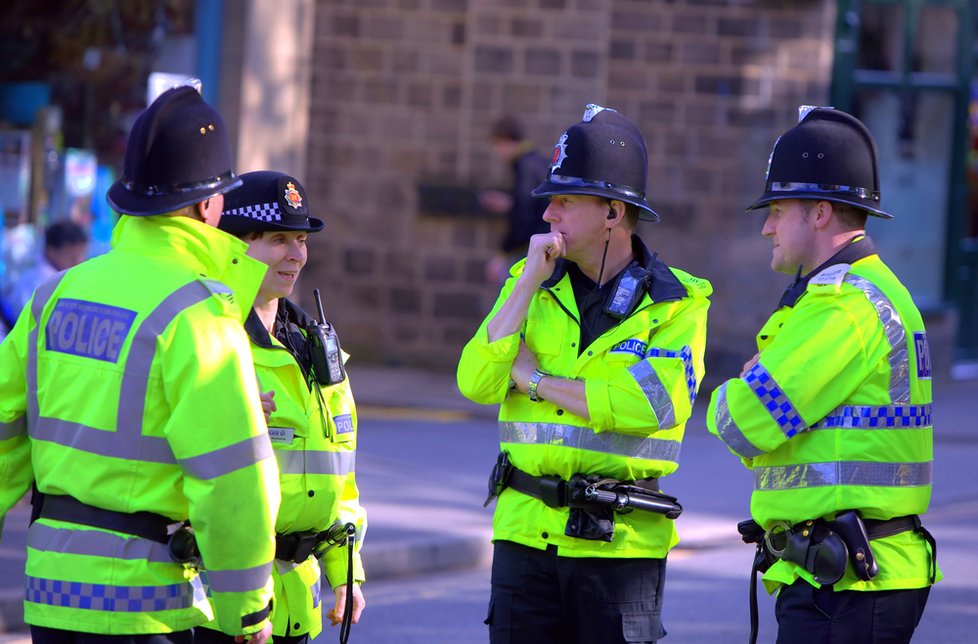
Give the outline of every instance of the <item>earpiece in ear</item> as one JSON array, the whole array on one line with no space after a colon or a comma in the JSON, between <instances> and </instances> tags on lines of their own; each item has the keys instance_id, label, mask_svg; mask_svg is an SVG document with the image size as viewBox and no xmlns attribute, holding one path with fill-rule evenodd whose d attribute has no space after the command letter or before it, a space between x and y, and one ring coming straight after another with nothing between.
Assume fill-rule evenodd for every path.
<instances>
[{"instance_id":1,"label":"earpiece in ear","mask_svg":"<svg viewBox=\"0 0 978 644\"><path fill-rule=\"evenodd\" d=\"M615 210L612 208L610 208L607 217L608 220L614 219L616 216Z\"/></svg>"}]
</instances>

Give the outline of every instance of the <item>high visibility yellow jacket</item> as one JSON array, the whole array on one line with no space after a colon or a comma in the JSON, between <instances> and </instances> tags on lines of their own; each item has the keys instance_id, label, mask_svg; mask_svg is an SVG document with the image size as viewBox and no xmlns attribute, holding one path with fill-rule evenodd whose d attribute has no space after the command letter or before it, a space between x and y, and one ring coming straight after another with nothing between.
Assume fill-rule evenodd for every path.
<instances>
[{"instance_id":1,"label":"high visibility yellow jacket","mask_svg":"<svg viewBox=\"0 0 978 644\"><path fill-rule=\"evenodd\" d=\"M91 506L124 513L148 511L179 521L191 519L213 588L212 609L195 570L172 562L162 544L125 534L41 518L29 528L26 576L25 622L65 630L110 634L160 633L188 629L215 617L225 632L244 635L264 626L272 593L273 527L279 501L278 473L261 410L248 341L241 326L267 267L245 255L245 243L188 217L122 217L115 229L112 250L53 278L40 287L0 349L0 512L4 515L32 483L44 494L67 494Z\"/></svg>"},{"instance_id":2,"label":"high visibility yellow jacket","mask_svg":"<svg viewBox=\"0 0 978 644\"><path fill-rule=\"evenodd\" d=\"M729 380L712 393L707 425L753 472L752 516L767 530L781 520L792 524L818 518L832 519L842 511L857 510L867 519L885 519L927 512L932 486L931 368L925 326L907 290L879 258L868 237L860 237L798 284L757 334L759 361L741 378ZM925 539L913 531L871 541L880 572L872 581L859 581L852 568L833 586L837 590L878 590L925 587L930 583L931 555ZM763 577L770 592L801 577L818 586L807 571L792 563L779 560Z\"/></svg>"},{"instance_id":3,"label":"high visibility yellow jacket","mask_svg":"<svg viewBox=\"0 0 978 644\"><path fill-rule=\"evenodd\" d=\"M560 265L534 296L520 333L488 342L487 325L509 297L526 260L516 264L492 311L463 350L457 371L457 383L464 396L482 404L500 404L499 421L500 444L516 467L534 476L557 475L567 480L575 474L597 474L622 480L667 476L676 470L685 426L704 372L703 357L710 283L655 261L653 284L632 314L599 337L579 355L579 314L570 280ZM616 515L612 542L588 540L564 535L569 509L548 507L540 500L509 488L498 497L494 518L494 539L511 541L539 549L555 544L559 555L570 557L665 557L678 540L674 522L658 514L639 511ZM522 337L539 360L541 370L559 377L584 380L590 421L546 401L532 403L527 395L510 390L510 372Z\"/></svg>"},{"instance_id":4,"label":"high visibility yellow jacket","mask_svg":"<svg viewBox=\"0 0 978 644\"><path fill-rule=\"evenodd\" d=\"M336 521L357 526L354 559L353 579L358 583L365 581L360 553L366 528L366 512L360 505L354 471L358 420L349 380L330 386L320 386L285 346L267 332L256 314L252 313L244 325L251 340L256 372L263 391L274 391L275 410L268 419L269 433L279 467L282 498L275 529L278 534L326 530ZM320 562L314 556L299 564L277 560L273 569L275 600L272 613L273 632L276 636L309 634L312 639L322 631L322 602L333 602L331 588L321 589L322 573L333 588L347 582L348 553L346 546L328 549ZM305 343L305 327L312 318L290 301L280 300L280 316L289 321L286 332L301 335L296 344Z\"/></svg>"}]
</instances>

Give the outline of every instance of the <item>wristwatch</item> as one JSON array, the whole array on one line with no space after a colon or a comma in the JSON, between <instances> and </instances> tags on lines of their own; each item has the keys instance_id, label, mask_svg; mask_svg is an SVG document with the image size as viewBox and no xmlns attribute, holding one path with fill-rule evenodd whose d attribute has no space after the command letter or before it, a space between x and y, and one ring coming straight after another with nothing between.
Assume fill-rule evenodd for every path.
<instances>
[{"instance_id":1,"label":"wristwatch","mask_svg":"<svg viewBox=\"0 0 978 644\"><path fill-rule=\"evenodd\" d=\"M538 369L536 369L530 377L528 387L528 394L531 401L536 402L540 402L544 399L538 396L537 389L540 382L544 377L548 377L551 375Z\"/></svg>"}]
</instances>

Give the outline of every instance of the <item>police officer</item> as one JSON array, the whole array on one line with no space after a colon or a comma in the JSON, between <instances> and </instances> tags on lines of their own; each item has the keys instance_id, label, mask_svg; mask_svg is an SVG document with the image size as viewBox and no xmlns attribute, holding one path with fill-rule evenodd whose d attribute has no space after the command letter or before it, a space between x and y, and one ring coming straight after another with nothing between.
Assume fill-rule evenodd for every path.
<instances>
[{"instance_id":1,"label":"police officer","mask_svg":"<svg viewBox=\"0 0 978 644\"><path fill-rule=\"evenodd\" d=\"M265 642L271 630L273 527L279 501L277 470L260 405L248 341L242 327L266 267L246 255L246 244L216 229L225 193L241 183L232 171L226 130L219 114L188 86L166 91L137 118L129 138L122 177L108 192L109 203L122 215L114 232L112 251L59 274L38 287L0 351L0 470L4 483L0 496L0 517L35 483L37 493L28 537L25 614L34 642L191 642L193 627L213 618L238 641ZM197 548L207 567L212 597L206 597L196 570Z\"/></svg>"},{"instance_id":2,"label":"police officer","mask_svg":"<svg viewBox=\"0 0 978 644\"><path fill-rule=\"evenodd\" d=\"M288 299L307 260L307 236L323 229L324 221L311 216L307 192L297 179L279 172L263 171L241 174L242 186L226 196L220 228L248 242L248 255L270 266L245 324L268 415L269 432L279 465L282 500L275 528L278 535L273 574L275 597L272 615L274 642L302 644L322 631L321 584L322 571L335 592L335 602L328 615L334 627L342 621L348 598L352 598L350 623L356 623L365 605L360 586L365 577L359 552L366 524L366 513L360 505L354 470L358 418L348 378L331 378L312 354L332 350L318 345L308 337L319 321ZM226 642L231 638L208 629L197 629L196 642ZM350 525L356 532L345 545L335 543L346 538L345 527ZM316 556L322 556L322 569Z\"/></svg>"},{"instance_id":3,"label":"police officer","mask_svg":"<svg viewBox=\"0 0 978 644\"><path fill-rule=\"evenodd\" d=\"M932 484L931 368L925 327L909 293L881 259L865 230L868 217L892 219L881 207L876 146L868 129L852 115L830 108L809 109L800 122L775 141L763 195L747 209L769 208L761 234L773 242L772 270L798 275L757 337L757 354L745 364L743 372L713 391L708 414L708 427L753 471L752 517L764 533L763 542L770 565L762 580L771 592L777 589L778 643L909 642L937 575L934 542L918 519L928 508Z\"/></svg>"},{"instance_id":4,"label":"police officer","mask_svg":"<svg viewBox=\"0 0 978 644\"><path fill-rule=\"evenodd\" d=\"M709 284L661 262L634 232L639 219L658 221L645 196L648 167L646 142L635 125L616 110L589 105L582 121L568 128L556 143L548 176L532 193L551 200L544 216L551 230L531 237L527 257L516 264L492 311L463 350L457 373L458 386L465 396L482 404L499 404L500 458L491 484L498 497L495 514L491 596L487 621L491 642L536 643L653 642L665 635L660 616L667 553L678 541L674 523L664 514L642 511L618 514L611 505L581 503L582 479L607 492L626 484L655 496L659 478L675 472L685 426L702 377Z\"/></svg>"}]
</instances>

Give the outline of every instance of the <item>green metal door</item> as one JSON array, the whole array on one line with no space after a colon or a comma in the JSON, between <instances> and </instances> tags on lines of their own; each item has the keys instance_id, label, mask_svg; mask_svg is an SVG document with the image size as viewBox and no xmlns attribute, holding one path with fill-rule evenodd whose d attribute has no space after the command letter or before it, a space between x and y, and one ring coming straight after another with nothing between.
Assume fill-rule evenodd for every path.
<instances>
[{"instance_id":1,"label":"green metal door","mask_svg":"<svg viewBox=\"0 0 978 644\"><path fill-rule=\"evenodd\" d=\"M978 360L978 148L972 150L972 141L978 142L978 92L972 104L976 27L972 0L840 0L837 19L831 105L854 113L871 128L880 150L882 206L896 218L871 229L886 259L924 310L951 306L958 312L957 359ZM972 129L968 108L973 105L974 112ZM969 176L976 181L969 191Z\"/></svg>"}]
</instances>

